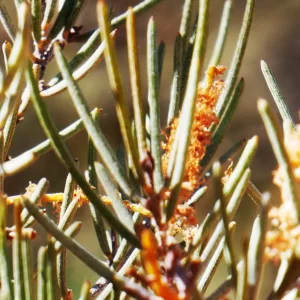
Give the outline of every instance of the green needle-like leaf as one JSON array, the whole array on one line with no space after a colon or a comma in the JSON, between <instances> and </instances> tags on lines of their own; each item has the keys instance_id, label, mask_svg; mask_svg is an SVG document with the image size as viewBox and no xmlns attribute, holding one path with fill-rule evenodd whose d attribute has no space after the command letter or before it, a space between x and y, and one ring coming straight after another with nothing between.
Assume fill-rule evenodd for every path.
<instances>
[{"instance_id":1,"label":"green needle-like leaf","mask_svg":"<svg viewBox=\"0 0 300 300\"><path fill-rule=\"evenodd\" d=\"M277 83L270 69L265 61L261 60L261 69L269 89L277 106L283 120L287 120L293 124L294 129L295 127L295 123L293 120L289 110L284 100L283 96Z\"/></svg>"},{"instance_id":2,"label":"green needle-like leaf","mask_svg":"<svg viewBox=\"0 0 300 300\"><path fill-rule=\"evenodd\" d=\"M232 233L229 228L230 217L227 213L227 200L223 192L221 180L221 164L217 161L213 166L213 174L215 186L215 190L217 194L217 199L220 199L220 208L225 234L225 239L226 245L224 251L225 260L230 269L234 287L237 289L238 276L237 269L237 264L236 251L234 248L234 243Z\"/></svg>"},{"instance_id":3,"label":"green needle-like leaf","mask_svg":"<svg viewBox=\"0 0 300 300\"><path fill-rule=\"evenodd\" d=\"M71 13L74 6L74 0L65 0L62 7L59 12L57 17L48 35L48 38L50 41L55 39L57 36L61 31L67 22L68 19Z\"/></svg>"},{"instance_id":4,"label":"green needle-like leaf","mask_svg":"<svg viewBox=\"0 0 300 300\"><path fill-rule=\"evenodd\" d=\"M81 10L83 3L84 5L84 0L76 0L74 4L73 5L71 13L70 13L66 23L64 24L64 28L63 37L67 39L71 29L75 22Z\"/></svg>"},{"instance_id":5,"label":"green needle-like leaf","mask_svg":"<svg viewBox=\"0 0 300 300\"><path fill-rule=\"evenodd\" d=\"M1 284L1 288L0 295L2 299L12 300L13 298L12 276L12 272L10 263L9 258L7 246L6 233L5 229L6 227L6 214L7 210L6 203L6 197L0 193L0 268Z\"/></svg>"},{"instance_id":6,"label":"green needle-like leaf","mask_svg":"<svg viewBox=\"0 0 300 300\"><path fill-rule=\"evenodd\" d=\"M194 3L196 1L192 0L185 0L183 7L181 20L180 24L179 33L182 38L183 42L183 47L184 51L183 51L181 59L183 59L183 54L185 51L187 46L188 36L190 30L191 22L191 17L193 9Z\"/></svg>"},{"instance_id":7,"label":"green needle-like leaf","mask_svg":"<svg viewBox=\"0 0 300 300\"><path fill-rule=\"evenodd\" d=\"M64 234L68 237L74 238L79 232L82 227L82 222L78 221L73 223L64 231ZM59 254L63 253L66 249L64 247L61 242L57 241L56 241L54 245L54 247L56 252L59 252ZM63 271L58 269L58 272ZM65 281L64 284L66 283Z\"/></svg>"},{"instance_id":8,"label":"green needle-like leaf","mask_svg":"<svg viewBox=\"0 0 300 300\"><path fill-rule=\"evenodd\" d=\"M1 1L0 6L0 20L4 28L12 41L14 41L16 33L16 31L15 27L12 22L11 18L9 14L5 4L4 1Z\"/></svg>"},{"instance_id":9,"label":"green needle-like leaf","mask_svg":"<svg viewBox=\"0 0 300 300\"><path fill-rule=\"evenodd\" d=\"M103 165L99 163L95 162L95 167L96 173L101 184L108 197L109 197L112 203L112 205L118 217L132 233L135 234L134 227L131 216L128 210L125 206L121 197L113 183L108 176Z\"/></svg>"},{"instance_id":10,"label":"green needle-like leaf","mask_svg":"<svg viewBox=\"0 0 300 300\"><path fill-rule=\"evenodd\" d=\"M14 215L15 231L15 235L13 239L13 258L12 256L13 264L14 286L14 293L15 299L25 299L24 274L23 269L23 264L22 247L21 249L22 241L22 236L21 232L22 228L21 220L20 216L21 212L21 205L20 201L15 201L14 206Z\"/></svg>"},{"instance_id":11,"label":"green needle-like leaf","mask_svg":"<svg viewBox=\"0 0 300 300\"><path fill-rule=\"evenodd\" d=\"M25 300L30 300L34 299L33 294L34 296L33 281L33 264L31 258L31 249L30 240L29 240L25 238L22 241L21 245L22 255L23 271L24 277L23 275L24 280Z\"/></svg>"},{"instance_id":12,"label":"green needle-like leaf","mask_svg":"<svg viewBox=\"0 0 300 300\"><path fill-rule=\"evenodd\" d=\"M206 216L204 220L199 227L194 236L193 241L188 250L188 253L196 253L193 255L197 258L201 249L199 248L207 236L208 233L212 231L215 226L216 222L220 219L220 203L221 202L217 201L214 206L212 211ZM234 191L228 203L226 210L230 221L231 221L235 214L248 185L251 173L250 169L247 169L240 178L239 182ZM205 261L209 255L214 248L216 243L219 239L223 232L223 224L221 220L217 226L214 232L211 236L201 255L201 256Z\"/></svg>"},{"instance_id":13,"label":"green needle-like leaf","mask_svg":"<svg viewBox=\"0 0 300 300\"><path fill-rule=\"evenodd\" d=\"M225 87L217 103L216 110L218 117L222 117L224 112L228 106L228 101L230 100L239 72L246 47L250 31L252 20L254 8L255 0L247 0L247 2L242 25L236 47L234 55L229 69L227 77L225 81Z\"/></svg>"},{"instance_id":14,"label":"green needle-like leaf","mask_svg":"<svg viewBox=\"0 0 300 300\"><path fill-rule=\"evenodd\" d=\"M208 6L209 0L200 0L199 9L199 20L197 30L197 32L189 74L183 105L178 127L178 142L180 139L180 143L174 142L175 146L177 147L176 156L176 163L175 163L171 181L171 188L172 190L170 199L168 201L166 215L168 221L173 215L177 200L181 187L181 183L185 169L185 164L187 157L187 152L189 144L191 130L194 118L195 103L200 73L200 64L203 62L199 60L202 58L205 41L205 34L207 23Z\"/></svg>"},{"instance_id":15,"label":"green needle-like leaf","mask_svg":"<svg viewBox=\"0 0 300 300\"><path fill-rule=\"evenodd\" d=\"M232 288L232 278L229 276L215 291L206 298L204 299L206 300L210 300L221 299L222 297L226 297L230 292Z\"/></svg>"},{"instance_id":16,"label":"green needle-like leaf","mask_svg":"<svg viewBox=\"0 0 300 300\"><path fill-rule=\"evenodd\" d=\"M147 149L145 133L144 114L143 109L142 96L141 92L142 92L140 73L140 69L138 55L138 50L136 38L136 30L135 17L132 7L128 11L127 23L126 24L127 33L128 55L129 66L131 86L133 103L134 117L135 128L139 153L139 160L142 161L145 159Z\"/></svg>"},{"instance_id":17,"label":"green needle-like leaf","mask_svg":"<svg viewBox=\"0 0 300 300\"><path fill-rule=\"evenodd\" d=\"M183 41L184 43L183 37L179 34L176 38L174 48L174 52L173 65L174 63L173 72L173 77L171 89L169 109L168 112L167 124L170 125L170 123L173 119L173 118L178 116L179 112L180 105L181 99L182 86L183 54L183 45L184 47Z\"/></svg>"},{"instance_id":18,"label":"green needle-like leaf","mask_svg":"<svg viewBox=\"0 0 300 300\"><path fill-rule=\"evenodd\" d=\"M86 181L79 171L65 144L63 143L53 122L46 108L45 104L40 97L38 89L32 71L30 64L27 73L31 91L31 96L33 104L42 126L46 134L50 139L54 149L58 157L72 175L87 197L95 206L111 226L124 237L133 244L139 248L139 242L136 236L131 233L123 223L114 216L114 215L99 198L95 192ZM80 107L87 112L85 105L80 102ZM94 129L93 123L88 114L86 116L92 123ZM71 78L70 72L68 74L69 78ZM94 133L98 134L95 130ZM72 79L70 82L73 83Z\"/></svg>"},{"instance_id":19,"label":"green needle-like leaf","mask_svg":"<svg viewBox=\"0 0 300 300\"><path fill-rule=\"evenodd\" d=\"M81 260L95 272L100 276L104 277L108 281L113 283L116 287L126 291L129 295L136 296L135 291L136 291L144 297L150 297L149 293L141 286L131 282L126 278L120 276L114 271L88 251L77 242L66 235L63 231L59 230L55 224L47 217L40 213L39 209L33 204L25 197L23 197L23 202L26 207L35 218L45 229L48 232L62 244L66 248Z\"/></svg>"},{"instance_id":20,"label":"green needle-like leaf","mask_svg":"<svg viewBox=\"0 0 300 300\"><path fill-rule=\"evenodd\" d=\"M122 266L118 272L118 274L122 276L126 273L127 269L128 271L136 259L141 250L137 249L134 249L136 250L133 250L129 257L127 259L123 266ZM99 297L97 297L97 300L102 300L106 299L106 298L112 290L114 285L110 284L105 287L105 288L101 293Z\"/></svg>"},{"instance_id":21,"label":"green needle-like leaf","mask_svg":"<svg viewBox=\"0 0 300 300\"><path fill-rule=\"evenodd\" d=\"M33 203L37 204L43 196L47 191L49 187L49 183L46 178L42 178L36 186L33 192L30 197L30 201ZM27 222L30 216L28 211L24 208L22 211L21 216L21 221L23 225Z\"/></svg>"},{"instance_id":22,"label":"green needle-like leaf","mask_svg":"<svg viewBox=\"0 0 300 300\"><path fill-rule=\"evenodd\" d=\"M32 28L32 33L36 44L37 43L38 44L41 38L41 29L42 11L42 0L32 0L31 3L31 10Z\"/></svg>"},{"instance_id":23,"label":"green needle-like leaf","mask_svg":"<svg viewBox=\"0 0 300 300\"><path fill-rule=\"evenodd\" d=\"M237 107L238 104L244 87L244 82L243 77L239 82L235 89L231 98L228 104L228 107L224 113L223 117L222 118L214 131L211 142L207 148L206 151L204 158L201 161L201 165L205 170L205 168L211 160L213 156L216 152L223 139L230 124Z\"/></svg>"},{"instance_id":24,"label":"green needle-like leaf","mask_svg":"<svg viewBox=\"0 0 300 300\"><path fill-rule=\"evenodd\" d=\"M164 41L161 41L158 46L157 49L157 59L158 79L158 90L159 90L161 83L161 79L163 71L163 67L165 55L166 49L166 45ZM153 30L156 31L156 30L157 29Z\"/></svg>"},{"instance_id":25,"label":"green needle-like leaf","mask_svg":"<svg viewBox=\"0 0 300 300\"><path fill-rule=\"evenodd\" d=\"M56 254L52 240L48 242L46 261L46 288L47 300L54 300L58 299L59 294L58 293L58 286L56 274Z\"/></svg>"},{"instance_id":26,"label":"green needle-like leaf","mask_svg":"<svg viewBox=\"0 0 300 300\"><path fill-rule=\"evenodd\" d=\"M93 31L92 35L88 34L89 37L85 44L81 47L74 58L70 61L69 66L70 70L73 71L87 58L91 55L98 46L100 42L100 28ZM149 9L158 3L164 0L145 0L132 8L133 12L137 15ZM125 22L128 14L128 12L125 12L112 20L111 24L114 29L121 25ZM62 79L61 74L57 74L49 83L50 87L55 84Z\"/></svg>"},{"instance_id":27,"label":"green needle-like leaf","mask_svg":"<svg viewBox=\"0 0 300 300\"><path fill-rule=\"evenodd\" d=\"M205 268L205 270L201 276L201 277L197 285L198 290L203 294L205 293L207 288L221 261L223 254L225 243L225 237L223 237L217 246L213 255Z\"/></svg>"},{"instance_id":28,"label":"green needle-like leaf","mask_svg":"<svg viewBox=\"0 0 300 300\"><path fill-rule=\"evenodd\" d=\"M105 52L105 58L110 85L115 97L115 103L116 111L124 144L128 158L130 164L132 164L132 170L135 176L137 176L143 183L143 175L139 161L138 151L135 146L131 132L131 121L129 118L128 102L127 104L125 98L125 93L123 85L117 60L116 51L113 41L110 36L111 28L108 16L107 6L103 1L98 2L97 11L99 24L101 28L101 36L103 41L104 39L106 43Z\"/></svg>"},{"instance_id":29,"label":"green needle-like leaf","mask_svg":"<svg viewBox=\"0 0 300 300\"><path fill-rule=\"evenodd\" d=\"M36 146L29 150L24 152L11 160L4 162L3 166L3 170L0 170L0 173L4 173L7 176L12 175L24 169L35 162L37 160L44 154L52 149L51 141L49 139ZM81 119L79 119L64 129L59 133L60 137L64 140L66 140L70 138L79 132L83 129L83 123ZM7 155L8 149L7 144L5 144L5 155ZM8 137L11 135L7 135ZM4 132L5 134L5 129Z\"/></svg>"},{"instance_id":30,"label":"green needle-like leaf","mask_svg":"<svg viewBox=\"0 0 300 300\"><path fill-rule=\"evenodd\" d=\"M7 41L6 41L2 44L2 48L4 59L5 69L7 73L8 70L8 63L9 57L11 53L12 47L11 43Z\"/></svg>"},{"instance_id":31,"label":"green needle-like leaf","mask_svg":"<svg viewBox=\"0 0 300 300\"><path fill-rule=\"evenodd\" d=\"M248 255L247 285L247 299L259 299L259 295L260 283L263 269L263 265L265 246L265 240L267 228L268 218L269 201L270 196L267 194L263 194L261 201L262 205L260 214L254 222L250 240L249 245Z\"/></svg>"},{"instance_id":32,"label":"green needle-like leaf","mask_svg":"<svg viewBox=\"0 0 300 300\"><path fill-rule=\"evenodd\" d=\"M76 109L78 113L82 119L85 126L87 130L89 135L93 141L95 147L100 155L102 159L104 164L120 186L126 195L132 196L132 188L125 177L120 167L116 158L114 157L112 149L109 147L107 142L104 136L97 126L94 123L89 114L89 109L83 95L79 88L77 84L73 79L70 72L67 68L67 64L65 59L60 49L59 45L55 44L54 47L56 55L57 62L60 68L65 79L68 83L68 89Z\"/></svg>"},{"instance_id":33,"label":"green needle-like leaf","mask_svg":"<svg viewBox=\"0 0 300 300\"><path fill-rule=\"evenodd\" d=\"M102 59L104 54L105 44L106 43L101 43L99 47L95 49L92 55L86 60L84 64L74 71L73 71L72 75L75 81L79 82L78 81L86 76ZM62 80L57 83L44 90L41 91L40 95L43 97L49 97L57 94L65 90L66 89L68 84L66 80ZM112 36L114 36L115 32L114 33L113 31ZM69 67L71 64L70 62Z\"/></svg>"},{"instance_id":34,"label":"green needle-like leaf","mask_svg":"<svg viewBox=\"0 0 300 300\"><path fill-rule=\"evenodd\" d=\"M266 100L260 99L258 102L258 109L263 121L276 158L283 176L284 187L288 201L293 205L294 209L294 219L300 221L300 196L297 184L296 183L291 164L286 150L284 145L282 129L280 127L279 122L275 114Z\"/></svg>"},{"instance_id":35,"label":"green needle-like leaf","mask_svg":"<svg viewBox=\"0 0 300 300\"><path fill-rule=\"evenodd\" d=\"M161 144L160 137L161 133L160 126L160 114L159 101L158 88L159 80L158 63L156 41L156 27L153 18L151 18L148 24L147 43L147 62L148 84L148 101L149 105L150 117L150 136L151 154L154 160L155 167L154 168L154 187L156 192L159 192L163 185L163 180L161 166Z\"/></svg>"},{"instance_id":36,"label":"green needle-like leaf","mask_svg":"<svg viewBox=\"0 0 300 300\"><path fill-rule=\"evenodd\" d=\"M223 52L228 32L228 29L231 15L232 9L233 0L225 0L221 19L218 34L215 43L214 47L209 64L207 65L212 66L216 66L219 64L222 57Z\"/></svg>"},{"instance_id":37,"label":"green needle-like leaf","mask_svg":"<svg viewBox=\"0 0 300 300\"><path fill-rule=\"evenodd\" d=\"M88 300L90 299L89 295L90 296L91 283L88 281L84 281L83 285L82 286L79 300Z\"/></svg>"},{"instance_id":38,"label":"green needle-like leaf","mask_svg":"<svg viewBox=\"0 0 300 300\"><path fill-rule=\"evenodd\" d=\"M248 141L235 168L233 172L224 186L224 193L225 197L227 197L232 194L241 177L244 172L249 166L256 152L258 144L258 138L259 137L255 136L249 140Z\"/></svg>"},{"instance_id":39,"label":"green needle-like leaf","mask_svg":"<svg viewBox=\"0 0 300 300\"><path fill-rule=\"evenodd\" d=\"M3 82L0 87L0 102L2 102L5 96L5 94L9 89L16 76L21 73L24 69L26 65L26 58L29 47L30 29L29 6L25 1L19 5L18 12L19 19L18 30L14 44L8 60L7 67L7 73L5 77Z\"/></svg>"},{"instance_id":40,"label":"green needle-like leaf","mask_svg":"<svg viewBox=\"0 0 300 300\"><path fill-rule=\"evenodd\" d=\"M97 238L100 247L102 251L107 257L110 261L112 259L112 255L108 240L107 235L105 224L102 216L94 206L91 202L89 205L90 209ZM88 142L88 166L87 175L88 181L95 189L98 193L98 182L95 168L96 154L96 150L93 143L89 137ZM96 124L99 122L99 118L100 112L97 110L92 112L92 118L94 123Z\"/></svg>"},{"instance_id":41,"label":"green needle-like leaf","mask_svg":"<svg viewBox=\"0 0 300 300\"><path fill-rule=\"evenodd\" d=\"M37 270L37 300L43 300L47 299L46 292L46 260L47 252L46 247L40 247L39 251L38 251Z\"/></svg>"},{"instance_id":42,"label":"green needle-like leaf","mask_svg":"<svg viewBox=\"0 0 300 300\"><path fill-rule=\"evenodd\" d=\"M47 32L52 22L55 12L57 8L58 0L53 0L51 1L46 1L44 10L42 23L41 27L43 31Z\"/></svg>"}]
</instances>

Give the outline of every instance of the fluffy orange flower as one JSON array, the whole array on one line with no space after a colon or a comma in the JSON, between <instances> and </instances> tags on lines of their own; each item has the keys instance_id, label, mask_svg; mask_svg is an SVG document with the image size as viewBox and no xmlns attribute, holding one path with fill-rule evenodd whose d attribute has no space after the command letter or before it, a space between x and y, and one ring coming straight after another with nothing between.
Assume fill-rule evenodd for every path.
<instances>
[{"instance_id":1,"label":"fluffy orange flower","mask_svg":"<svg viewBox=\"0 0 300 300\"><path fill-rule=\"evenodd\" d=\"M273 182L281 189L281 198L282 202L279 207L273 207L269 213L269 218L271 222L271 229L267 232L266 239L266 249L265 253L267 259L277 264L286 255L295 248L300 239L300 226L295 219L293 210L295 209L288 199L284 181L284 177L280 168L279 168L273 172ZM299 124L295 130L285 131L284 142L296 181L296 183L300 184L300 128Z\"/></svg>"},{"instance_id":2,"label":"fluffy orange flower","mask_svg":"<svg viewBox=\"0 0 300 300\"><path fill-rule=\"evenodd\" d=\"M185 200L189 198L195 189L199 187L203 179L201 176L201 168L200 163L204 156L206 151L206 147L210 144L211 138L211 133L210 128L213 124L218 123L218 119L214 110L216 103L223 88L223 81L217 79L217 76L224 73L226 67L220 66L213 66L208 69L206 78L203 85L199 84L195 108L195 116L191 131L190 144L189 143L187 158L185 172L181 189L180 199ZM162 158L162 166L164 174L166 175L172 147L174 142L177 129L178 127L179 119L178 117L174 119L170 125L170 133L165 144L162 145L165 152Z\"/></svg>"}]
</instances>

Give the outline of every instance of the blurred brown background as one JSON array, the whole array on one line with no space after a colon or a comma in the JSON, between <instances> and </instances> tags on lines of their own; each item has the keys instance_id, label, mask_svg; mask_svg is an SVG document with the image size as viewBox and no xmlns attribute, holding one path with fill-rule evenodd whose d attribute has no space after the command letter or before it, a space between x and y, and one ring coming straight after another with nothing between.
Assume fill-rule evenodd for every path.
<instances>
[{"instance_id":1,"label":"blurred brown background","mask_svg":"<svg viewBox=\"0 0 300 300\"><path fill-rule=\"evenodd\" d=\"M268 190L272 191L273 199L276 203L278 192L271 183L271 172L276 166L274 157L256 108L257 98L262 97L271 100L271 96L267 88L260 70L260 59L266 60L273 72L279 84L294 119L298 121L298 99L300 70L299 66L300 58L300 37L298 32L300 25L300 2L296 0L281 1L277 0L257 0L251 34L240 75L245 78L246 85L241 101L227 136L219 152L221 153L242 138L248 138L256 134L260 136L260 146L252 166L254 183L263 191ZM162 121L164 126L169 98L172 69L173 43L180 24L182 0L165 0L145 14L138 17L137 22L137 29L143 81L145 101L147 93L145 57L146 33L146 28L149 17L153 15L157 24L158 42L163 39L167 46L160 94ZM118 146L119 138L113 100L106 75L105 64L101 63L84 79L79 83L91 107L101 107L104 111L101 117L101 127L114 147ZM51 182L50 192L56 192L63 191L66 172L53 153L48 153L34 165L17 175L6 179L5 191L10 195L22 193L30 180L36 184L40 178L45 177ZM10 152L10 156L15 156L37 144L45 138L43 133L31 107L30 107L23 122L19 126ZM64 93L46 100L49 108L56 121L58 127L63 128L77 118L76 112L72 106L68 94ZM246 0L235 0L229 35L222 64L228 66L230 62L240 27ZM126 41L123 25L118 32L116 40L119 58L125 85L130 101ZM211 0L209 31L210 35L206 57L209 57L219 24L219 19L224 1L220 0ZM245 199L238 216L238 235L249 232L249 227L256 213L255 208L249 199ZM71 139L68 143L74 157L79 158L80 165L84 171L87 157L87 138L84 132ZM83 31L97 27L95 11L96 0L87 0L76 25L84 25ZM99 250L97 245L94 241L87 210L83 209L78 218L87 217L79 238L90 250L97 254ZM114 7L114 15L125 11L129 5L133 6L141 1L127 0L107 0L108 4ZM70 280L77 293L80 288L79 283L85 278L95 280L95 274L88 272L72 272ZM69 59L73 56L81 45L69 45L66 52ZM45 76L49 78L56 73L56 66L54 61ZM0 35L0 41L3 42L8 36L1 30ZM72 260L72 264L83 266L76 260ZM15 13L12 7L10 12Z\"/></svg>"}]
</instances>

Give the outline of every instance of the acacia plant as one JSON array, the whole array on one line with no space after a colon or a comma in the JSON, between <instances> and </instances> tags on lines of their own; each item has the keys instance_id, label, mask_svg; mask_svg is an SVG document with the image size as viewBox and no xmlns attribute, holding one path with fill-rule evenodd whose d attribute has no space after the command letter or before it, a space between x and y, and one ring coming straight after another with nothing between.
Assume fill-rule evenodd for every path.
<instances>
[{"instance_id":1,"label":"acacia plant","mask_svg":"<svg viewBox=\"0 0 300 300\"><path fill-rule=\"evenodd\" d=\"M263 73L281 112L285 125L284 138L277 120L266 101L259 100L258 107L279 163L274 179L282 192L282 204L278 207L271 207L269 194L261 194L251 181L250 164L258 145L258 136L238 142L217 160L213 159L231 121L243 90L244 82L239 73L250 30L255 0L247 0L242 24L229 69L221 64L234 0L225 0L219 29L208 65L204 65L210 0L183 0L182 17L174 44L174 64L167 120L167 124L161 124L159 88L164 58L164 43L156 44L156 22L150 17L147 29L147 74L143 74L148 82L147 110L143 105L139 57L137 45L135 17L163 0L144 0L121 15L113 18L104 0L99 0L96 11L100 28L84 33L76 21L84 0L33 0L29 1L15 0L19 28L14 27L4 1L0 1L0 19L11 40L3 43L5 70L1 70L0 99L0 253L1 299L73 299L72 287L67 285L66 262L68 252L72 253L99 276L99 280L91 284L89 280L82 283L80 299L224 299L231 296L237 299L259 299L264 263L280 264L276 281L268 299L280 299L288 292L288 299L300 298L297 283L300 263L299 240L300 203L298 190L300 157L300 133L289 114L275 80L265 62L262 62ZM113 96L122 139L123 159L116 155L99 126L100 108L90 108L77 82L104 58ZM47 194L48 181L44 178L29 187L24 195L9 196L5 194L4 178L22 171L52 148L68 172L64 193ZM9 150L16 130L21 126L28 105L32 105L48 140L9 160ZM240 258L236 250L234 238L235 221L234 216L245 193L257 204L258 213L250 236L241 241L244 251ZM79 116L78 120L59 133L47 108L48 98L67 89L72 102ZM96 257L74 239L83 223L71 220L80 205L88 205L102 257ZM131 97L125 94L114 43L116 36L115 28L126 22ZM82 174L64 141L85 129L88 135L88 169ZM211 180L215 198L213 208L203 220L197 218L196 207L201 207L201 199L207 190L207 182ZM206 292L222 259L228 265L228 276L216 285L215 291L209 296ZM46 245L40 246L36 259L31 249L36 235L34 224L39 222L49 237ZM43 79L51 60L56 60L60 73L47 82ZM82 47L70 61L66 60L64 52L74 41L82 43ZM57 223L49 218L44 207L46 203L54 203L57 216ZM14 206L14 226L6 227L7 205ZM134 111L129 110L129 97Z\"/></svg>"}]
</instances>

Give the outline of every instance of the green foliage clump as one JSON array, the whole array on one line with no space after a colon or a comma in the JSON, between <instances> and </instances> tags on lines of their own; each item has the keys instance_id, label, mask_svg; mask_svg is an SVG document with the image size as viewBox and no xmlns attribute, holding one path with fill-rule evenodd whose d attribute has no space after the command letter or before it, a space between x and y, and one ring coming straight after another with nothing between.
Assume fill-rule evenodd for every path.
<instances>
[{"instance_id":1,"label":"green foliage clump","mask_svg":"<svg viewBox=\"0 0 300 300\"><path fill-rule=\"evenodd\" d=\"M74 26L84 0L49 1L33 0L29 1L15 0L18 17L18 30L14 27L4 2L0 2L0 19L11 40L2 44L6 70L2 71L0 90L0 257L1 299L73 299L72 288L66 284L66 253L71 252L99 276L99 280L91 286L89 281L83 282L80 299L224 299L230 293L237 299L258 299L264 266L268 261L280 263L276 281L268 299L279 299L286 294L293 299L300 297L297 286L299 259L299 238L297 234L300 215L297 169L300 163L299 155L300 137L273 76L266 63L262 61L262 71L284 121L284 136L274 114L265 100L259 100L258 107L278 161L277 182L282 192L282 204L272 209L268 194L261 194L251 181L250 165L258 144L257 136L238 142L215 162L213 158L230 124L243 90L244 80L239 78L239 72L249 36L255 0L247 0L240 32L225 80L220 80L226 68L219 66L226 41L233 0L225 0L219 30L206 72L203 64L205 56L210 0L184 0L178 35L174 42L174 65L166 127L161 124L159 90L164 58L164 43L157 45L155 20L150 18L147 29L147 54L148 110L144 110L136 32L135 17L163 0L145 0L113 19L104 0L100 0L97 5L99 28L87 33L81 33L81 26ZM104 56L122 138L123 157L117 156L99 126L99 108L90 109L78 83ZM45 179L27 189L26 195L5 196L4 178L22 171L52 148L68 172L64 193L47 194L49 182ZM48 140L10 160L6 160L16 129L24 118L28 105L32 105ZM242 259L237 256L234 238L235 214L245 193L257 204L258 213L250 236L245 238ZM47 108L47 98L67 90L80 119L59 132ZM98 244L103 254L102 258L96 257L74 239L83 224L72 219L79 206L89 205ZM133 112L129 108L118 63L114 41L117 27L125 22ZM64 142L84 129L88 134L88 168L83 175ZM206 192L211 179L215 200L212 211L202 220L197 220L195 209ZM39 223L49 236L46 246L40 246L37 257L37 268L33 270L32 249L35 236L34 223ZM223 257L228 269L228 275L209 296L206 292ZM64 49L72 42L83 42L82 47L69 62L64 55ZM60 72L45 85L44 78L49 62L55 59ZM50 202L55 204L59 219L54 223L47 215L42 206ZM14 206L14 226L6 226L6 213L8 204ZM241 152L234 166L226 167L226 161ZM161 134L163 126L165 134L164 141ZM13 255L10 263L10 247Z\"/></svg>"}]
</instances>

